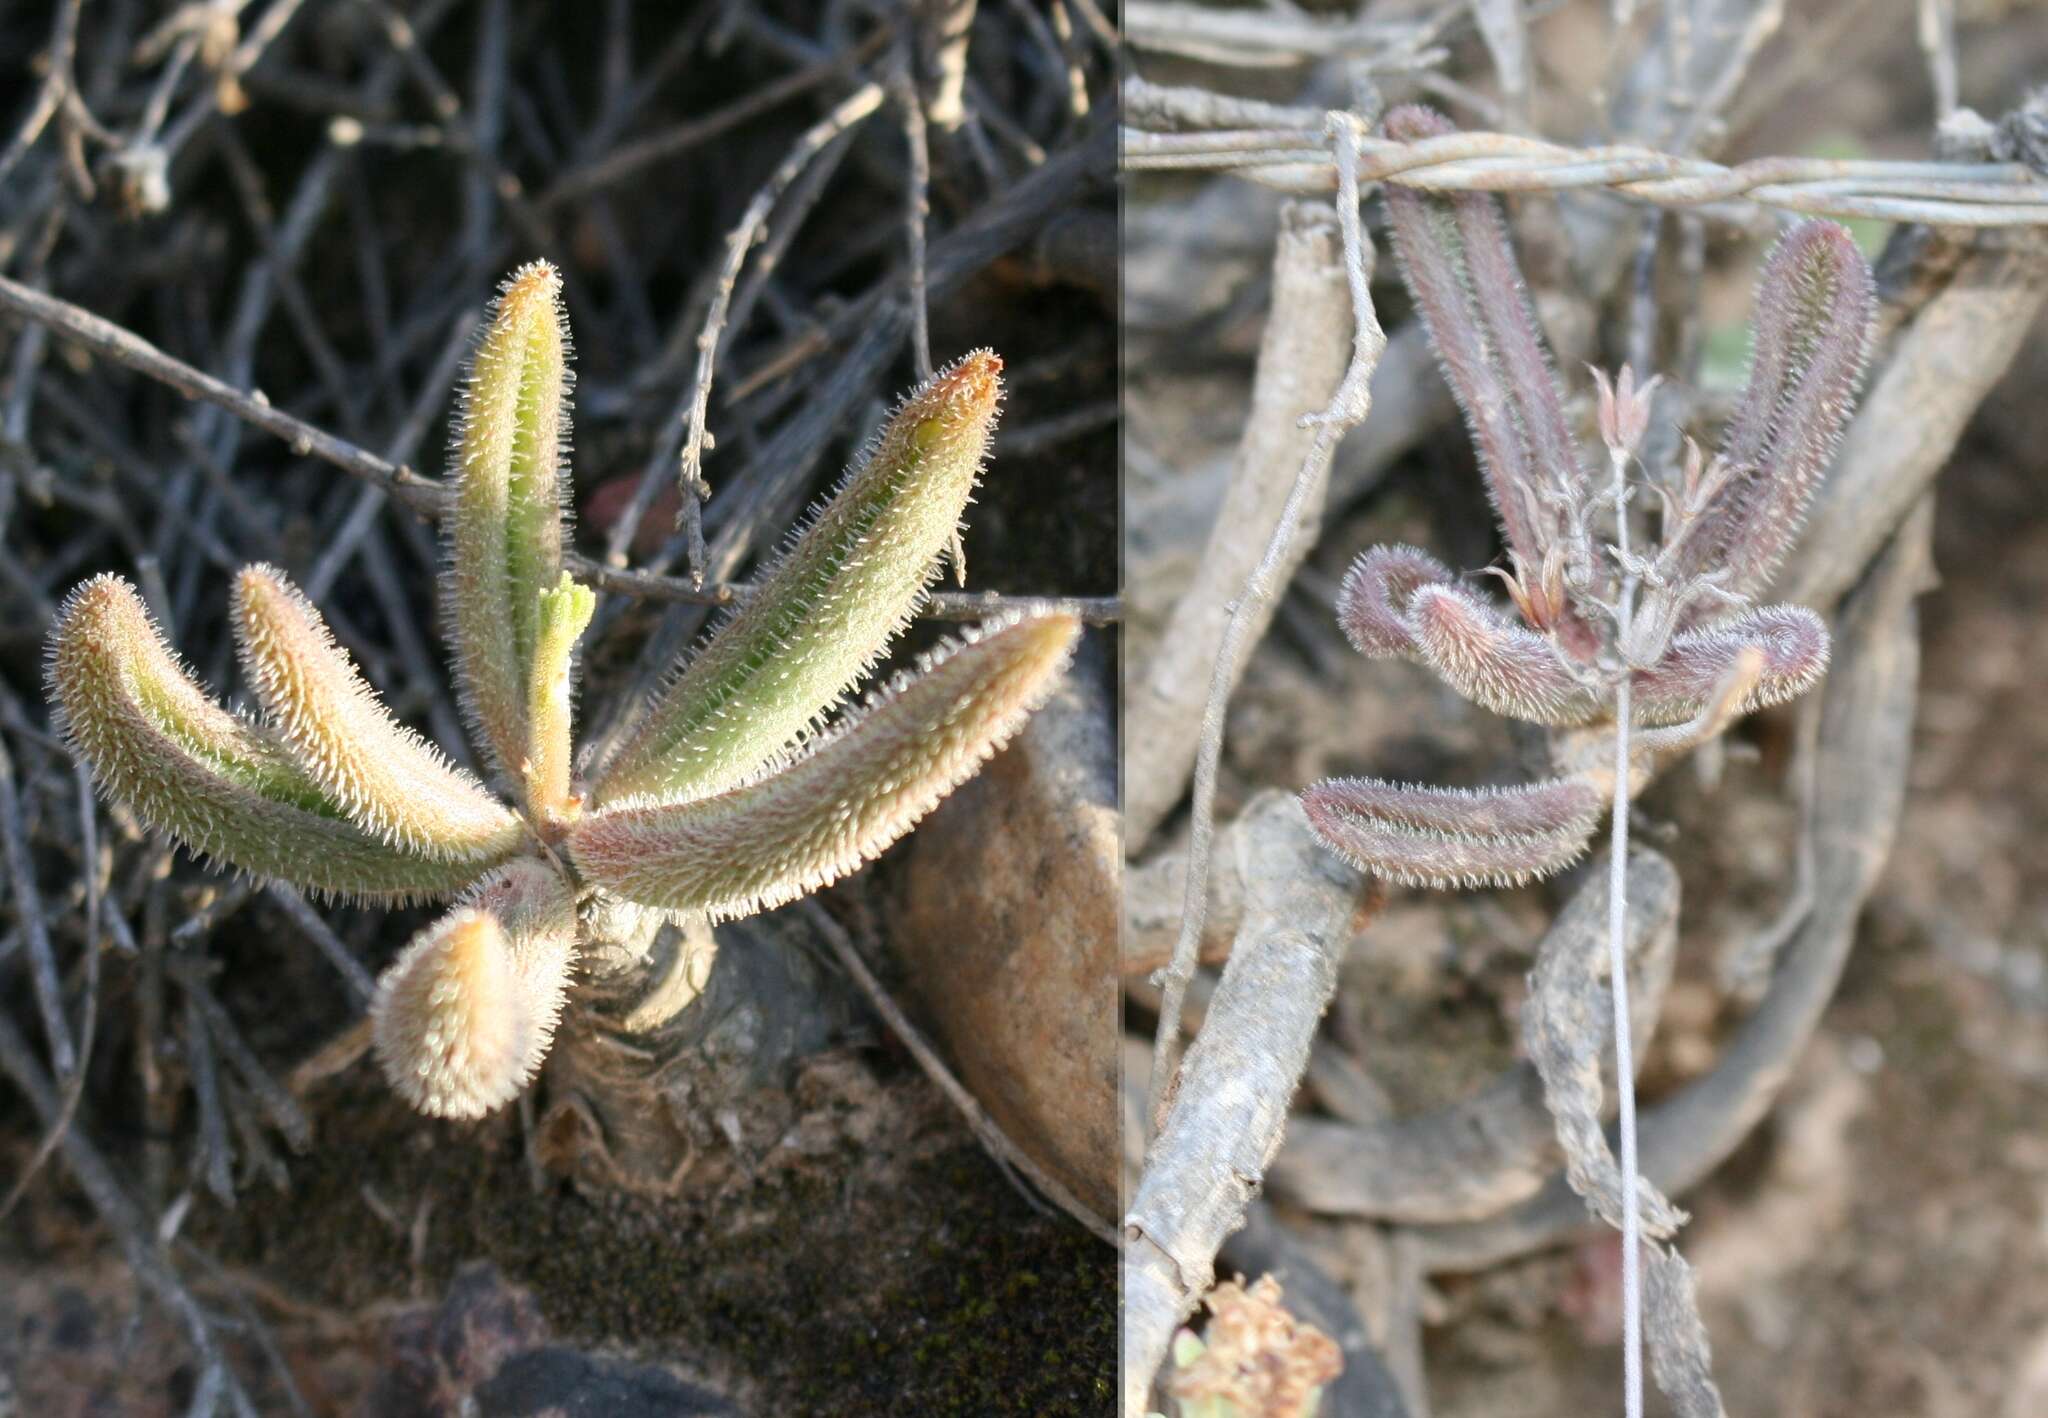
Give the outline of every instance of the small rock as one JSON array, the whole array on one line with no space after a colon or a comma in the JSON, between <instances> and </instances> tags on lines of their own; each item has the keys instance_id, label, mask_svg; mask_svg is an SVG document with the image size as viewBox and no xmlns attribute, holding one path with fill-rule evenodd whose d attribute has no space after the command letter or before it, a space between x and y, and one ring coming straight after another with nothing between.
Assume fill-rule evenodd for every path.
<instances>
[{"instance_id":1,"label":"small rock","mask_svg":"<svg viewBox=\"0 0 2048 1418\"><path fill-rule=\"evenodd\" d=\"M387 1366L362 1410L379 1418L595 1418L724 1418L740 1411L716 1393L685 1381L664 1367L590 1355L548 1341L548 1327L530 1291L509 1285L490 1262L473 1262L459 1270L440 1306L411 1310L393 1322L387 1340Z\"/></svg>"},{"instance_id":2,"label":"small rock","mask_svg":"<svg viewBox=\"0 0 2048 1418\"><path fill-rule=\"evenodd\" d=\"M1116 957L1121 891L1114 746L1101 648L1091 635L1061 688L1010 746L948 800L913 836L893 914L892 938L962 1080L1016 1144L1104 1219L1117 1214L1119 1155Z\"/></svg>"}]
</instances>

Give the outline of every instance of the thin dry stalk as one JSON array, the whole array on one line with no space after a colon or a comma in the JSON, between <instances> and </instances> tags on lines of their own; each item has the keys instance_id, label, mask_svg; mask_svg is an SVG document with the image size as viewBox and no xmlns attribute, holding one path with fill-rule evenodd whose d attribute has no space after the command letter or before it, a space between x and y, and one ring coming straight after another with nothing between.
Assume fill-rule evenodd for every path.
<instances>
[{"instance_id":1,"label":"thin dry stalk","mask_svg":"<svg viewBox=\"0 0 2048 1418\"><path fill-rule=\"evenodd\" d=\"M851 975L890 1029L957 1110L983 1147L1003 1168L1021 1176L1097 1238L1115 1247L1120 1239L1117 1229L1098 1215L1014 1143L954 1074L868 967L844 928L814 900L805 900L802 908L843 968Z\"/></svg>"},{"instance_id":2,"label":"thin dry stalk","mask_svg":"<svg viewBox=\"0 0 2048 1418\"><path fill-rule=\"evenodd\" d=\"M1207 866L1211 843L1215 781L1230 690L1247 649L1252 619L1277 588L1277 571L1287 555L1310 491L1326 478L1329 462L1344 433L1364 420L1371 406L1370 379L1385 342L1368 292L1373 249L1364 232L1356 183L1348 179L1341 183L1338 210L1354 320L1352 361L1325 411L1303 417L1316 431L1260 560L1247 579L1218 647L1194 771L1194 794L1182 929L1162 982L1163 999L1148 1097L1147 1121L1157 1125L1164 1094L1177 1062L1179 1004L1192 975L1207 906ZM1362 125L1352 115L1332 114L1330 121L1340 153L1351 155ZM1342 172L1349 174L1356 165L1346 161Z\"/></svg>"}]
</instances>

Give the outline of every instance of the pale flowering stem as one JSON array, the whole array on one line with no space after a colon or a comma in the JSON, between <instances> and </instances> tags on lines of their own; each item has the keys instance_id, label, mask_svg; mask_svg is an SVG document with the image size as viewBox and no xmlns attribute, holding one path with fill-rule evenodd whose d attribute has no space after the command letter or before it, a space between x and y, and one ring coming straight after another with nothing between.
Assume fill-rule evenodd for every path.
<instances>
[{"instance_id":1,"label":"pale flowering stem","mask_svg":"<svg viewBox=\"0 0 2048 1418\"><path fill-rule=\"evenodd\" d=\"M1284 563L1310 489L1321 485L1336 447L1346 431L1364 420L1370 408L1370 380L1386 342L1368 292L1373 251L1361 221L1356 156L1362 123L1354 114L1330 113L1327 121L1339 155L1338 213L1354 317L1353 359L1325 411L1304 417L1316 430L1261 558L1233 606L1217 654L1203 716L1193 776L1191 820L1181 927L1170 961L1158 978L1162 993L1145 1117L1147 1133L1157 1128L1166 1087L1178 1068L1182 1005L1193 974L1206 917L1208 871L1213 842L1215 783L1229 698L1250 626L1259 623L1258 609L1274 595L1277 570Z\"/></svg>"},{"instance_id":2,"label":"pale flowering stem","mask_svg":"<svg viewBox=\"0 0 2048 1418\"><path fill-rule=\"evenodd\" d=\"M1626 939L1626 875L1630 806L1631 670L1623 663L1615 688L1615 758L1608 912L1609 959L1619 1121L1622 1218L1623 1345L1625 1418L1641 1418L1643 1407L1642 1360L1641 1241L1638 1196L1639 1183L1634 1090L1634 1073L1627 980ZM1629 550L1626 486L1627 453L1616 449L1612 455L1618 560L1626 566ZM1616 605L1617 643L1628 645L1637 578L1626 575Z\"/></svg>"}]
</instances>

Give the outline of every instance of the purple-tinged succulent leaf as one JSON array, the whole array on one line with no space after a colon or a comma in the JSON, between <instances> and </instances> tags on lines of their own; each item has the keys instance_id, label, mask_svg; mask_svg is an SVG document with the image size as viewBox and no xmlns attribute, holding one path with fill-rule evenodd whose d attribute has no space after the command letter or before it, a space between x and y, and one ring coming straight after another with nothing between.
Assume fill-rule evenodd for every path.
<instances>
[{"instance_id":1,"label":"purple-tinged succulent leaf","mask_svg":"<svg viewBox=\"0 0 2048 1418\"><path fill-rule=\"evenodd\" d=\"M1078 637L1079 623L1068 615L1002 620L931 658L917 675L899 680L794 762L717 796L676 801L629 800L583 818L570 830L569 849L584 879L635 903L659 909L702 912L718 921L774 908L849 874L895 842L1006 742L1053 689Z\"/></svg>"},{"instance_id":2,"label":"purple-tinged succulent leaf","mask_svg":"<svg viewBox=\"0 0 2048 1418\"><path fill-rule=\"evenodd\" d=\"M1407 285L1423 317L1447 379L1469 423L1492 501L1512 553L1522 564L1539 567L1554 536L1556 514L1542 496L1542 488L1576 488L1584 482L1584 464L1569 427L1556 374L1522 280L1496 197L1482 193L1437 194L1390 183L1384 191L1396 249ZM1413 142L1457 131L1447 119L1423 106L1405 106L1388 113L1384 126L1389 137Z\"/></svg>"},{"instance_id":3,"label":"purple-tinged succulent leaf","mask_svg":"<svg viewBox=\"0 0 2048 1418\"><path fill-rule=\"evenodd\" d=\"M1604 804L1596 785L1581 779L1552 780L1524 787L1469 790L1434 788L1365 779L1331 779L1314 784L1300 795L1309 822L1323 844L1358 868L1399 883L1440 889L1513 885L1560 870L1582 855Z\"/></svg>"},{"instance_id":4,"label":"purple-tinged succulent leaf","mask_svg":"<svg viewBox=\"0 0 2048 1418\"><path fill-rule=\"evenodd\" d=\"M1824 620L1805 607L1784 605L1759 608L1715 623L1676 634L1655 666L1637 673L1632 681L1633 715L1642 724L1682 723L1700 712L1712 701L1732 666L1746 649L1757 649L1763 658L1757 679L1733 711L1738 715L1796 698L1817 684L1826 671L1831 642Z\"/></svg>"},{"instance_id":5,"label":"purple-tinged succulent leaf","mask_svg":"<svg viewBox=\"0 0 2048 1418\"><path fill-rule=\"evenodd\" d=\"M1874 281L1870 268L1847 231L1834 223L1810 220L1793 229L1772 250L1757 285L1754 352L1749 379L1719 455L1739 471L1687 536L1683 574L1726 569L1728 591L1747 593L1763 587L1794 542L1844 428L1864 368L1874 309Z\"/></svg>"},{"instance_id":6,"label":"purple-tinged succulent leaf","mask_svg":"<svg viewBox=\"0 0 2048 1418\"><path fill-rule=\"evenodd\" d=\"M1513 621L1458 587L1432 585L1419 588L1411 600L1409 617L1419 658L1464 698L1500 715L1545 725L1578 725L1597 717L1605 705L1602 694L1570 675L1550 641Z\"/></svg>"},{"instance_id":7,"label":"purple-tinged succulent leaf","mask_svg":"<svg viewBox=\"0 0 2048 1418\"><path fill-rule=\"evenodd\" d=\"M476 878L481 865L425 859L386 844L348 821L341 809L268 733L217 704L191 679L156 627L134 588L117 576L101 575L79 585L60 608L51 631L48 679L57 727L110 797L127 803L147 826L170 834L195 854L266 879L281 880L336 898L397 904L450 896Z\"/></svg>"},{"instance_id":8,"label":"purple-tinged succulent leaf","mask_svg":"<svg viewBox=\"0 0 2048 1418\"><path fill-rule=\"evenodd\" d=\"M1325 779L1313 788L1325 810L1416 830L1475 836L1589 834L1605 806L1603 796L1591 782L1577 778L1550 779L1526 785L1469 789L1424 786L1370 778Z\"/></svg>"},{"instance_id":9,"label":"purple-tinged succulent leaf","mask_svg":"<svg viewBox=\"0 0 2048 1418\"><path fill-rule=\"evenodd\" d=\"M1416 590L1429 584L1455 585L1456 575L1439 560L1412 546L1374 546L1359 556L1344 578L1336 603L1337 621L1349 640L1363 654L1372 658L1415 658L1419 653L1408 618L1409 600Z\"/></svg>"}]
</instances>

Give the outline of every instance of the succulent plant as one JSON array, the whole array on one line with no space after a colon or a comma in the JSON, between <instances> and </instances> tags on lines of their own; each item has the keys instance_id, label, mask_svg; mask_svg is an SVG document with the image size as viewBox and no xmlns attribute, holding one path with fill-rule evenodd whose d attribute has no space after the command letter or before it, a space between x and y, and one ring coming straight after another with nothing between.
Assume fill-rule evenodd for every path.
<instances>
[{"instance_id":1,"label":"succulent plant","mask_svg":"<svg viewBox=\"0 0 2048 1418\"><path fill-rule=\"evenodd\" d=\"M1468 700L1502 715L1570 731L1555 738L1558 776L1532 785L1471 791L1362 779L1326 779L1302 794L1307 816L1326 845L1361 868L1402 883L1433 887L1510 884L1563 869L1585 850L1613 788L1616 726L1628 723L1629 760L1646 762L1704 741L1741 714L1803 694L1825 673L1830 638L1823 620L1803 606L1750 606L1790 548L1844 425L1864 362L1874 302L1872 274L1846 230L1827 222L1807 221L1782 238L1766 261L1757 290L1753 366L1719 453L1709 460L1688 439L1682 468L1647 484L1661 505L1660 538L1642 554L1632 550L1630 508L1641 483L1630 480L1649 425L1655 381L1594 371L1608 478L1578 445L1495 198L1481 193L1442 195L1389 184L1385 197L1403 273L1471 430L1511 566L1496 569L1512 608L1480 596L1439 560L1411 546L1375 547L1359 557L1344 579L1336 607L1343 631L1363 655L1421 662ZM1436 113L1412 106L1388 114L1388 135L1413 141L1452 131Z\"/></svg>"},{"instance_id":2,"label":"succulent plant","mask_svg":"<svg viewBox=\"0 0 2048 1418\"><path fill-rule=\"evenodd\" d=\"M1441 562L1414 547L1374 547L1349 569L1336 604L1341 627L1362 654L1420 661L1462 696L1494 712L1550 727L1555 776L1535 784L1471 791L1365 779L1326 779L1302 793L1304 812L1324 844L1362 869L1399 882L1436 888L1513 883L1562 870L1581 854L1611 805L1607 958L1621 1158L1610 1155L1594 1104L1582 1119L1560 1110L1561 1090L1544 1074L1571 1187L1622 1231L1625 1412L1642 1413L1642 1235L1667 1236L1680 1218L1638 1173L1625 935L1629 801L1659 760L1713 738L1743 713L1805 693L1826 671L1830 638L1822 618L1802 606L1751 606L1790 548L1843 429L1865 359L1873 311L1873 275L1846 230L1807 221L1779 240L1758 281L1753 365L1718 455L1707 459L1689 439L1680 468L1636 480L1657 381L1594 371L1606 478L1579 447L1496 200L1485 193L1442 194L1389 185L1385 200L1403 273L1472 433L1510 564L1497 569L1515 614L1472 592ZM1683 1350L1683 1363L1657 1362L1657 1380L1690 1412L1720 1412L1687 1266L1675 1250L1648 1249L1660 1353ZM1388 136L1416 142L1452 131L1438 114L1412 106L1388 114ZM1658 538L1639 553L1632 504L1645 484L1660 503ZM1614 1205L1597 1183L1617 1175Z\"/></svg>"},{"instance_id":3,"label":"succulent plant","mask_svg":"<svg viewBox=\"0 0 2048 1418\"><path fill-rule=\"evenodd\" d=\"M953 541L988 448L1001 394L1001 359L986 350L967 355L916 390L756 585L653 701L610 759L579 780L571 735L576 650L596 597L564 571L569 343L558 272L536 261L508 278L476 352L459 417L444 579L456 682L474 737L510 804L390 715L314 607L275 567L246 567L232 590L233 635L258 715L223 708L184 669L132 586L113 574L88 579L69 595L50 634L49 685L60 728L104 791L208 861L341 900L389 904L454 899L450 912L418 934L380 979L372 1010L376 1056L394 1087L423 1113L478 1117L517 1097L546 1057L579 954L622 919L743 916L803 895L855 869L892 843L1004 742L1057 682L1080 628L1070 615L994 617L829 726L823 722L908 621Z\"/></svg>"}]
</instances>

